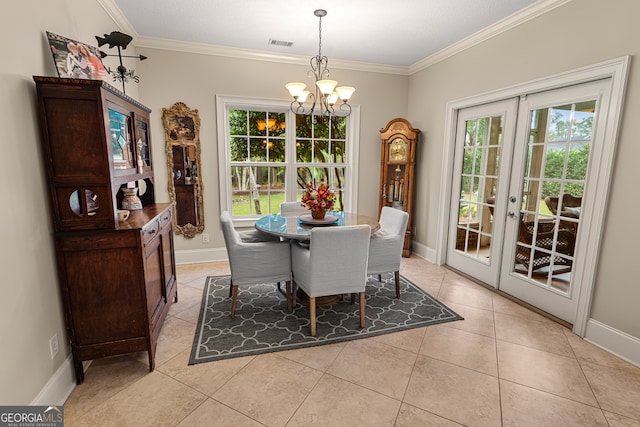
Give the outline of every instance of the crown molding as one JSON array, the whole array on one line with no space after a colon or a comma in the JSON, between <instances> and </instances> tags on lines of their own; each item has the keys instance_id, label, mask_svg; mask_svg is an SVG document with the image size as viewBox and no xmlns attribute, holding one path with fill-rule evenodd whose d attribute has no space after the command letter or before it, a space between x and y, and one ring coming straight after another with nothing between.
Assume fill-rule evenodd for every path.
<instances>
[{"instance_id":1,"label":"crown molding","mask_svg":"<svg viewBox=\"0 0 640 427\"><path fill-rule=\"evenodd\" d=\"M146 37L140 37L136 40L135 47L140 47L208 55L220 56L241 59L257 60L308 66L309 62L309 56L295 55L288 55L279 53L257 50L239 48L215 45L204 43L188 42L166 39ZM339 69L361 71L391 74L408 75L409 71L407 66L399 66L351 61L335 59L331 59L331 69Z\"/></svg>"},{"instance_id":2,"label":"crown molding","mask_svg":"<svg viewBox=\"0 0 640 427\"><path fill-rule=\"evenodd\" d=\"M114 22L120 31L132 36L134 45L135 45L135 40L140 36L131 24L128 19L117 5L114 0L96 0L102 7Z\"/></svg>"},{"instance_id":3,"label":"crown molding","mask_svg":"<svg viewBox=\"0 0 640 427\"><path fill-rule=\"evenodd\" d=\"M517 12L451 45L446 48L419 61L408 67L410 75L427 68L452 56L513 28L546 13L573 0L541 0Z\"/></svg>"}]
</instances>

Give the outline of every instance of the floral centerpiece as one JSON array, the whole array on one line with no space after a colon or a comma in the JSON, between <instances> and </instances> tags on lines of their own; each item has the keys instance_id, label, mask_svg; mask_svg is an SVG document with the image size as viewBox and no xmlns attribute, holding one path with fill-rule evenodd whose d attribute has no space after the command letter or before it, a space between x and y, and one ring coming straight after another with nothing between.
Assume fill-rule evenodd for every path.
<instances>
[{"instance_id":1,"label":"floral centerpiece","mask_svg":"<svg viewBox=\"0 0 640 427\"><path fill-rule=\"evenodd\" d=\"M328 185L324 183L324 179L320 181L320 185L316 186L315 181L306 185L306 190L300 203L311 210L312 217L315 219L323 219L327 210L331 210L334 204L335 198L335 194L330 190Z\"/></svg>"}]
</instances>

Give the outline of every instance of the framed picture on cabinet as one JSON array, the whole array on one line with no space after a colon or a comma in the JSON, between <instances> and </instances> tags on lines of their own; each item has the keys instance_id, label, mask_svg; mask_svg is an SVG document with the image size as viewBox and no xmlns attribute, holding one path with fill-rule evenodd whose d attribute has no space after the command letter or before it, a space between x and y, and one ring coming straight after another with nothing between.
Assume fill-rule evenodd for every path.
<instances>
[{"instance_id":1,"label":"framed picture on cabinet","mask_svg":"<svg viewBox=\"0 0 640 427\"><path fill-rule=\"evenodd\" d=\"M104 66L102 62L100 52L98 48L46 31L46 33L50 49L52 53L59 78L70 78L102 80L106 73Z\"/></svg>"}]
</instances>

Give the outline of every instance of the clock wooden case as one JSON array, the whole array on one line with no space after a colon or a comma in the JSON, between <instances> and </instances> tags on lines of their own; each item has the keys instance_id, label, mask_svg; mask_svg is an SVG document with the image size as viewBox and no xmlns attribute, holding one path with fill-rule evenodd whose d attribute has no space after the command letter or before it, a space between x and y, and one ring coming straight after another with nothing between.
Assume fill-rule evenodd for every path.
<instances>
[{"instance_id":1,"label":"clock wooden case","mask_svg":"<svg viewBox=\"0 0 640 427\"><path fill-rule=\"evenodd\" d=\"M155 203L149 127L149 109L103 81L35 77L42 137L42 148L48 183L51 215L54 228L58 277L64 309L68 339L71 346L77 384L84 380L83 361L139 351L148 351L150 369L154 369L154 356L159 334L172 302L177 300L177 291L172 227L173 205L169 203ZM143 188L147 190L140 197L143 209L132 211L126 221L118 222L117 209L122 206L123 188Z\"/></svg>"},{"instance_id":2,"label":"clock wooden case","mask_svg":"<svg viewBox=\"0 0 640 427\"><path fill-rule=\"evenodd\" d=\"M382 143L380 179L379 214L384 206L388 206L406 211L409 215L402 256L409 257L411 253L412 231L412 221L415 187L414 177L416 149L420 130L412 127L406 119L400 118L394 118L384 128L380 130Z\"/></svg>"}]
</instances>

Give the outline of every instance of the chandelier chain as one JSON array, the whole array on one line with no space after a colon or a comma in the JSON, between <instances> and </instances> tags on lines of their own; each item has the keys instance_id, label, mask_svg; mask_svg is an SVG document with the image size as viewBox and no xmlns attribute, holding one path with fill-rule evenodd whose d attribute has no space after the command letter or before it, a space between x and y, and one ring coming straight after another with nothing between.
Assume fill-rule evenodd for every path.
<instances>
[{"instance_id":1,"label":"chandelier chain","mask_svg":"<svg viewBox=\"0 0 640 427\"><path fill-rule=\"evenodd\" d=\"M351 107L347 102L356 88L346 86L336 87L338 81L332 80L328 80L330 74L328 66L328 58L322 55L322 18L327 14L326 10L320 9L314 11L314 15L319 18L318 29L318 55L310 59L310 69L307 74L315 79L315 83L313 91L305 91L306 84L298 82L287 83L286 87L294 98L289 109L296 114L301 114L324 118L329 118L333 116L348 116L351 112ZM311 105L307 107L304 104L306 100L310 101ZM341 104L334 106L339 99L343 100Z\"/></svg>"}]
</instances>

